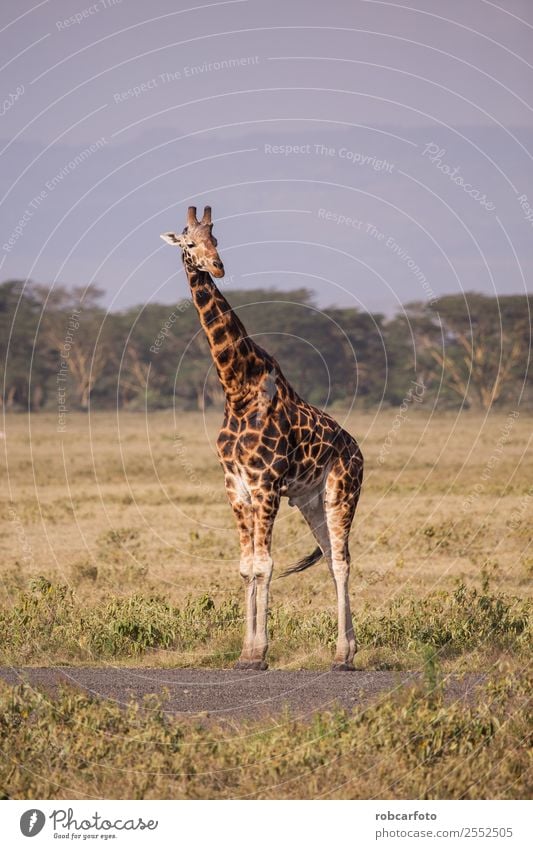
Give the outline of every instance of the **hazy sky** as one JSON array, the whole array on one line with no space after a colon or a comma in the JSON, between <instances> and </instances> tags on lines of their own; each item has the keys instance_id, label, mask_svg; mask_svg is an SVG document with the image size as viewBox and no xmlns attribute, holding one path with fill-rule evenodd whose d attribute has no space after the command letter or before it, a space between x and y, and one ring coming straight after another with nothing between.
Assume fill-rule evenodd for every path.
<instances>
[{"instance_id":1,"label":"hazy sky","mask_svg":"<svg viewBox=\"0 0 533 849\"><path fill-rule=\"evenodd\" d=\"M533 253L533 3L529 0L495 3L484 0L389 2L378 0L231 0L203 3L198 0L97 0L93 2L3 0L0 15L2 70L0 141L2 146L0 280L12 277L73 284L96 282L106 290L106 303L115 309L156 300L172 303L187 292L179 255L158 238L162 231L183 228L188 204L212 204L220 252L233 287L313 288L319 304L350 304L391 313L399 303L467 289L500 294L524 292L530 282Z\"/></svg>"}]
</instances>

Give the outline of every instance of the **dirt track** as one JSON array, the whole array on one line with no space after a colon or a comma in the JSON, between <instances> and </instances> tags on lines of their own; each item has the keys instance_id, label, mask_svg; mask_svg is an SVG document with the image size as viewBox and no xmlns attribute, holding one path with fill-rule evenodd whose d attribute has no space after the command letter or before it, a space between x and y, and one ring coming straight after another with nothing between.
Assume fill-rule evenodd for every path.
<instances>
[{"instance_id":1,"label":"dirt track","mask_svg":"<svg viewBox=\"0 0 533 849\"><path fill-rule=\"evenodd\" d=\"M417 680L416 673L380 671L346 672L322 672L270 670L266 672L241 672L232 670L88 668L61 667L57 668L0 668L0 677L8 683L15 684L25 681L38 688L53 692L60 683L72 685L94 695L125 703L132 699L141 700L146 694L168 694L167 708L169 712L189 715L208 714L212 719L250 718L274 715L287 706L294 714L303 718L318 709L330 709L336 705L351 708L376 700L380 695L394 691ZM461 679L451 678L445 682L445 691L448 699L470 698L482 678L477 675L468 675Z\"/></svg>"}]
</instances>

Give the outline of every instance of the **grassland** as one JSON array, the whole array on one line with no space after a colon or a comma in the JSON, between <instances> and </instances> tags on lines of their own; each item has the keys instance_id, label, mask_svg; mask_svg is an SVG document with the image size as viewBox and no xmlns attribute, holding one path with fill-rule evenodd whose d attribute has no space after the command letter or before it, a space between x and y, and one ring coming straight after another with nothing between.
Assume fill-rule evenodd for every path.
<instances>
[{"instance_id":1,"label":"grassland","mask_svg":"<svg viewBox=\"0 0 533 849\"><path fill-rule=\"evenodd\" d=\"M9 627L0 649L5 663L97 662L103 657L127 663L130 655L147 664L226 665L233 661L240 639L241 582L238 573L238 542L213 445L220 416L159 412L149 416L120 414L68 415L66 433L58 433L54 415L6 418L6 487L0 506L6 532L1 539L2 587L0 610ZM506 638L514 651L523 641L526 592L533 573L529 518L533 504L531 465L524 457L530 433L527 421L498 414L486 419L472 414L436 416L421 407L412 409L383 451L396 411L384 410L378 415L352 413L344 423L361 440L367 469L364 491L352 533L352 601L359 626L360 666L412 665L417 643L432 642L458 666L465 654L505 650ZM273 582L272 662L279 666L318 667L328 663L335 616L334 590L324 562L305 573ZM273 546L276 566L280 571L314 546L300 515L285 502L278 517ZM114 622L118 631L105 634Z\"/></svg>"},{"instance_id":2,"label":"grassland","mask_svg":"<svg viewBox=\"0 0 533 849\"><path fill-rule=\"evenodd\" d=\"M352 598L360 646L356 664L365 669L425 668L431 689L387 699L354 718L340 713L319 716L311 727L291 719L229 731L168 720L160 707L123 713L107 703L66 692L53 701L25 691L3 689L0 709L7 749L2 774L5 795L39 797L63 795L195 797L260 796L509 796L527 793L527 770L524 672L531 646L530 585L533 572L530 517L533 500L531 465L525 458L531 431L524 416L434 413L423 405L413 406L396 426L394 409L337 416L362 444L368 474L352 534ZM1 541L0 663L12 665L93 664L224 667L232 664L239 650L242 624L237 538L213 447L220 416L163 412L149 414L68 414L65 432L59 433L54 414L5 418L6 487L0 505L5 531ZM325 668L330 662L335 631L334 587L323 563L305 573L272 583L271 664L283 668ZM296 511L283 504L272 547L279 571L312 549L312 539ZM445 705L438 699L433 668L441 675L483 670L489 683L475 704ZM33 778L22 767L29 757L36 765ZM66 766L63 752L79 753ZM81 750L91 748L83 766Z\"/></svg>"}]
</instances>

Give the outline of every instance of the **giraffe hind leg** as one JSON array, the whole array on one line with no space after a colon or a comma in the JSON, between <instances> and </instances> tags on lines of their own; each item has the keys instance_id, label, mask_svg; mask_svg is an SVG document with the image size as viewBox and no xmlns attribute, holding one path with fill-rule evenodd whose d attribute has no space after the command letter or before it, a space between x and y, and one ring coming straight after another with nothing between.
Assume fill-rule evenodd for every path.
<instances>
[{"instance_id":1,"label":"giraffe hind leg","mask_svg":"<svg viewBox=\"0 0 533 849\"><path fill-rule=\"evenodd\" d=\"M324 504L324 495L323 490L317 490L312 493L292 498L293 505L297 506L310 529L318 545L314 552L284 573L285 575L300 571L312 565L324 556L329 560L330 550L330 543Z\"/></svg>"},{"instance_id":2,"label":"giraffe hind leg","mask_svg":"<svg viewBox=\"0 0 533 849\"><path fill-rule=\"evenodd\" d=\"M333 476L326 485L326 491L312 497L299 497L295 502L318 543L327 561L336 589L338 616L338 635L335 659L332 667L332 671L354 671L353 658L355 651L355 640L348 596L349 559L347 543L347 539L355 507L338 502L333 498L335 492ZM326 504L328 495L333 504ZM339 550L343 555L339 558Z\"/></svg>"}]
</instances>

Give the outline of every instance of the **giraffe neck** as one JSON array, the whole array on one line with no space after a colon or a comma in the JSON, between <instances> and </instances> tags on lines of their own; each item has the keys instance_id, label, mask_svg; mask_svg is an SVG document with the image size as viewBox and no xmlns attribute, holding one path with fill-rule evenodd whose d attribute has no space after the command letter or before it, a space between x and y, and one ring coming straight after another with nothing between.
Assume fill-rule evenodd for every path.
<instances>
[{"instance_id":1,"label":"giraffe neck","mask_svg":"<svg viewBox=\"0 0 533 849\"><path fill-rule=\"evenodd\" d=\"M238 404L253 394L255 386L271 368L270 357L264 352L248 337L246 329L218 288L208 273L189 266L185 262L185 268L188 278L193 301L197 311L211 351L212 358L228 402Z\"/></svg>"}]
</instances>

